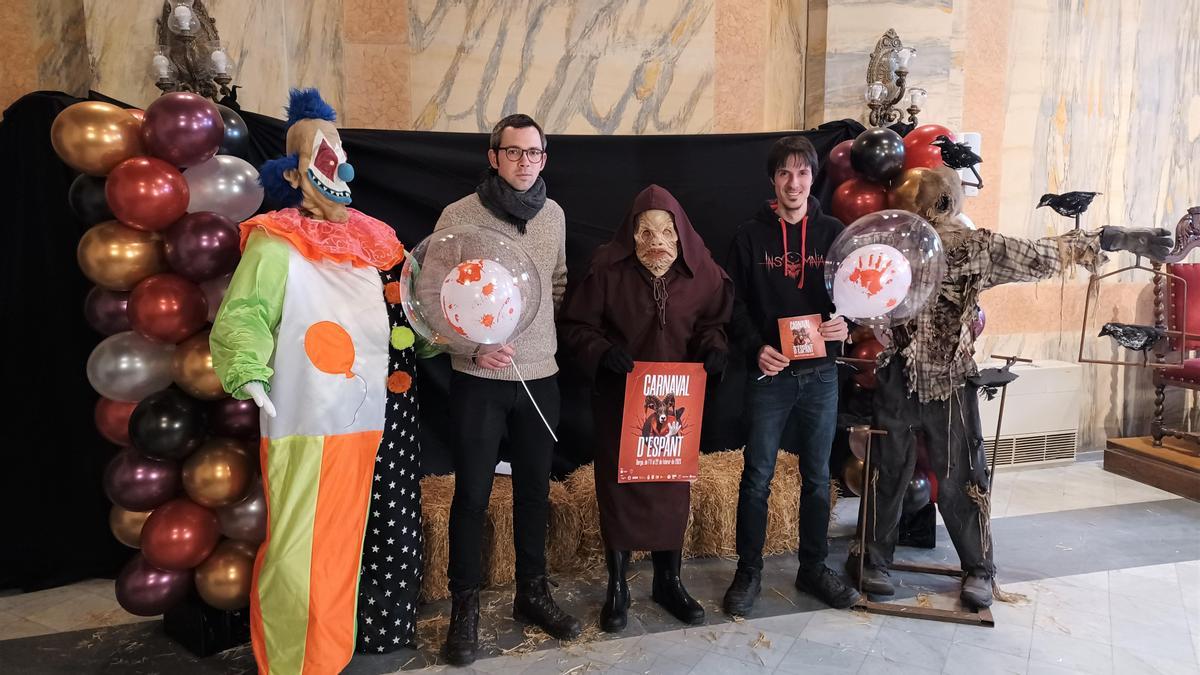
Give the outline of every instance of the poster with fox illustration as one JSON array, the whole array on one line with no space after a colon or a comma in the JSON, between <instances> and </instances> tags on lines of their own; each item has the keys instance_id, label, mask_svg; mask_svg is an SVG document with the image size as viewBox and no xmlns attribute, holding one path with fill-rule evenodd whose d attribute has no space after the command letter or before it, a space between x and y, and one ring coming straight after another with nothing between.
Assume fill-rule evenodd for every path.
<instances>
[{"instance_id":1,"label":"poster with fox illustration","mask_svg":"<svg viewBox=\"0 0 1200 675\"><path fill-rule=\"evenodd\" d=\"M691 482L697 478L701 428L705 393L706 373L700 363L648 362L635 362L633 370L627 375L618 466L618 482Z\"/></svg>"},{"instance_id":2,"label":"poster with fox illustration","mask_svg":"<svg viewBox=\"0 0 1200 675\"><path fill-rule=\"evenodd\" d=\"M778 319L778 324L780 336L781 354L790 360L799 360L817 358L826 356L825 342L818 331L822 320L819 314L806 315L782 318Z\"/></svg>"}]
</instances>

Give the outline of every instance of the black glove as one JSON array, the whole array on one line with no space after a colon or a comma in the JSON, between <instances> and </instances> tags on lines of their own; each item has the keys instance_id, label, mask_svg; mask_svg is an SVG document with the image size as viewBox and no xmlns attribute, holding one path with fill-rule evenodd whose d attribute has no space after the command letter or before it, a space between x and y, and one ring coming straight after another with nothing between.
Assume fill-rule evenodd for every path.
<instances>
[{"instance_id":1,"label":"black glove","mask_svg":"<svg viewBox=\"0 0 1200 675\"><path fill-rule=\"evenodd\" d=\"M600 362L601 367L619 374L627 374L633 370L634 362L630 354L623 348L618 345L613 345L603 355Z\"/></svg>"},{"instance_id":2,"label":"black glove","mask_svg":"<svg viewBox=\"0 0 1200 675\"><path fill-rule=\"evenodd\" d=\"M1163 228L1133 228L1110 226L1106 226L1101 229L1100 239L1101 249L1108 251L1126 251L1160 261L1168 255L1174 246L1174 240L1170 231Z\"/></svg>"},{"instance_id":3,"label":"black glove","mask_svg":"<svg viewBox=\"0 0 1200 675\"><path fill-rule=\"evenodd\" d=\"M724 371L728 363L728 353L720 350L715 350L710 352L705 356L703 364L705 372L709 375L716 375Z\"/></svg>"}]
</instances>

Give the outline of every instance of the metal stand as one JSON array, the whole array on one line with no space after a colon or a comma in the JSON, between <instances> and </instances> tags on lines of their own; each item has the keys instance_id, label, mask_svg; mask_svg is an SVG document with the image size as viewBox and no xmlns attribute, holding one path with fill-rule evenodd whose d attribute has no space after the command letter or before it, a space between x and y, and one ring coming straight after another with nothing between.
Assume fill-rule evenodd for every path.
<instances>
[{"instance_id":1,"label":"metal stand","mask_svg":"<svg viewBox=\"0 0 1200 675\"><path fill-rule=\"evenodd\" d=\"M888 602L869 601L864 593L859 602L851 608L869 613L989 627L996 625L989 608L981 608L978 612L921 607ZM866 517L869 507L869 501L874 498L870 485L872 436L888 434L885 430L867 429L865 448L862 497L860 503L858 572L857 577L857 589L862 593L863 570L867 553L867 536ZM892 570L959 577L963 574L960 569L946 565L921 564L898 561L889 565Z\"/></svg>"}]
</instances>

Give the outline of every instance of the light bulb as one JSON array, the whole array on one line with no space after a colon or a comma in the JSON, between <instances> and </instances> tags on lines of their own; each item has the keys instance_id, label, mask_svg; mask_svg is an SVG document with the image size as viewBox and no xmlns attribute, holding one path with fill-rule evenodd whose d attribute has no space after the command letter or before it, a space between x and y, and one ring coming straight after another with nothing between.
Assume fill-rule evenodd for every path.
<instances>
[{"instance_id":1,"label":"light bulb","mask_svg":"<svg viewBox=\"0 0 1200 675\"><path fill-rule=\"evenodd\" d=\"M222 75L226 74L228 69L228 58L224 51L220 49L217 49L212 52L211 57L212 62L215 72Z\"/></svg>"},{"instance_id":2,"label":"light bulb","mask_svg":"<svg viewBox=\"0 0 1200 675\"><path fill-rule=\"evenodd\" d=\"M882 101L886 93L886 86L881 82L877 81L867 85L865 92L865 100L870 104L876 104Z\"/></svg>"},{"instance_id":3,"label":"light bulb","mask_svg":"<svg viewBox=\"0 0 1200 675\"><path fill-rule=\"evenodd\" d=\"M176 32L185 32L190 30L193 17L193 12L188 6L181 4L175 7L172 13L172 17L171 21Z\"/></svg>"},{"instance_id":4,"label":"light bulb","mask_svg":"<svg viewBox=\"0 0 1200 675\"><path fill-rule=\"evenodd\" d=\"M917 108L923 108L925 105L927 97L927 91L921 88L910 89L910 99L911 105Z\"/></svg>"},{"instance_id":5,"label":"light bulb","mask_svg":"<svg viewBox=\"0 0 1200 675\"><path fill-rule=\"evenodd\" d=\"M152 65L156 74L159 79L169 79L170 62L168 58L162 54L155 54L152 60Z\"/></svg>"},{"instance_id":6,"label":"light bulb","mask_svg":"<svg viewBox=\"0 0 1200 675\"><path fill-rule=\"evenodd\" d=\"M904 47L894 51L894 62L897 70L908 70L910 62L916 56L916 49L911 47Z\"/></svg>"}]
</instances>

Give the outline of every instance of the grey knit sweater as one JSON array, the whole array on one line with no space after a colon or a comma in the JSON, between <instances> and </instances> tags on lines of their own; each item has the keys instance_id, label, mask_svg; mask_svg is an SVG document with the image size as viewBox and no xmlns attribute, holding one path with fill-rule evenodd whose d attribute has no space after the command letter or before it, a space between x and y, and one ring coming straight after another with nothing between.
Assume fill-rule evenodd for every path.
<instances>
[{"instance_id":1,"label":"grey knit sweater","mask_svg":"<svg viewBox=\"0 0 1200 675\"><path fill-rule=\"evenodd\" d=\"M533 321L512 345L515 351L514 359L526 381L548 377L558 372L555 356L557 348L555 317L566 289L565 226L564 211L550 198L535 217L527 223L525 235L520 234L513 225L499 219L484 207L477 194L473 193L445 207L435 226L435 231L446 227L463 225L496 230L512 237L532 259L540 276L541 290L540 305ZM491 370L476 366L468 356L451 355L453 370L483 378L513 381L518 379L515 369Z\"/></svg>"}]
</instances>

